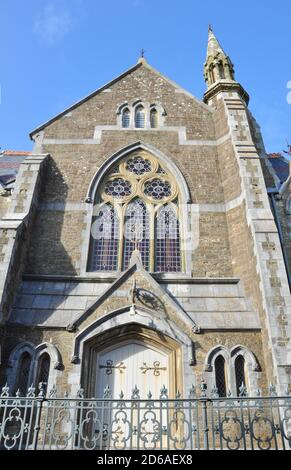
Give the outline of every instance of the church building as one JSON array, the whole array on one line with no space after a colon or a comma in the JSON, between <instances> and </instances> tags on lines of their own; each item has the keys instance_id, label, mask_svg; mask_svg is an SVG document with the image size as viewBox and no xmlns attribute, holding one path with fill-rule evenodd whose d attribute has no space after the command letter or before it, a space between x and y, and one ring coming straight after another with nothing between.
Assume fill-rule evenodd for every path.
<instances>
[{"instance_id":1,"label":"church building","mask_svg":"<svg viewBox=\"0 0 291 470\"><path fill-rule=\"evenodd\" d=\"M275 384L280 395L291 389L291 300L284 258L266 187L273 177L267 159L260 128L248 108L249 94L235 78L234 66L210 28L204 72L206 91L202 102L155 69L141 56L137 64L90 95L31 132L34 150L21 161L13 193L0 222L0 341L1 349L0 386L9 385L12 394L18 391L23 397L32 383L36 388L41 381L48 391L55 386L59 392L74 396L81 386L86 397L103 397L104 391L109 389L112 396L130 398L135 388L143 399L150 393L156 399L165 388L170 397L184 396L203 379L208 393L214 392L219 396L238 396L243 386L251 397L258 393L267 394L270 383Z\"/></svg>"}]
</instances>

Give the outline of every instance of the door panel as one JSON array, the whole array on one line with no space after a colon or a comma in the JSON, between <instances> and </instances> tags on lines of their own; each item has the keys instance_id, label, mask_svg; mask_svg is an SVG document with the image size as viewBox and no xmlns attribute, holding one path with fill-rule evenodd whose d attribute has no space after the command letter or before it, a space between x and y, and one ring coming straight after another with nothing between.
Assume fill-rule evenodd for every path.
<instances>
[{"instance_id":1,"label":"door panel","mask_svg":"<svg viewBox=\"0 0 291 470\"><path fill-rule=\"evenodd\" d=\"M167 354L137 342L133 342L99 353L97 357L96 398L103 398L105 389L109 387L111 400L99 401L98 421L95 432L99 443L99 448L130 449L146 448L151 449L162 447L166 438L157 438L157 430L169 423L169 414L166 409L160 409L156 402L151 409L145 401L148 397L148 392L152 393L152 399L159 399L163 385L169 390L169 360ZM124 400L132 400L132 392L136 386L139 391L140 400L123 402L118 401L122 392Z\"/></svg>"},{"instance_id":2,"label":"door panel","mask_svg":"<svg viewBox=\"0 0 291 470\"><path fill-rule=\"evenodd\" d=\"M133 389L137 386L140 392L140 398L145 399L150 391L152 394L153 398L159 398L161 389L164 385L168 390L169 384L169 371L168 356L161 352L139 343L130 343L121 346L115 349L100 353L97 359L97 371L96 384L97 398L102 397L106 387L109 387L112 394L112 398L118 399L122 391L125 399L131 399Z\"/></svg>"}]
</instances>

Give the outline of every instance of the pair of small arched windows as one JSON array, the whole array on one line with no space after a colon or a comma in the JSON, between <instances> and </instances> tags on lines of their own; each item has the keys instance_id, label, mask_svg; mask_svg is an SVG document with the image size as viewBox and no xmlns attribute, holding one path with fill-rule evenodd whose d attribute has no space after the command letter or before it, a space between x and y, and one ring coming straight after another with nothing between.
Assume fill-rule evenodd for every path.
<instances>
[{"instance_id":1,"label":"pair of small arched windows","mask_svg":"<svg viewBox=\"0 0 291 470\"><path fill-rule=\"evenodd\" d=\"M217 392L220 397L226 397L227 393L228 386L226 364L225 358L220 354L216 359L214 364L215 372L215 380L216 384ZM242 386L246 387L246 381L245 360L243 356L239 355L235 360L234 366L235 370L236 391L238 398L240 395Z\"/></svg>"},{"instance_id":2,"label":"pair of small arched windows","mask_svg":"<svg viewBox=\"0 0 291 470\"><path fill-rule=\"evenodd\" d=\"M135 108L134 115L134 127L139 129L147 127L146 126L146 113L145 109L143 105L140 105ZM130 127L131 115L129 108L125 108L122 113L122 127L124 128L128 128ZM156 109L152 108L150 111L150 127L153 128L157 128L158 126L158 113Z\"/></svg>"},{"instance_id":3,"label":"pair of small arched windows","mask_svg":"<svg viewBox=\"0 0 291 470\"><path fill-rule=\"evenodd\" d=\"M19 362L15 386L15 391L19 390L20 396L26 396L29 386L33 384L37 387L42 383L45 391L46 390L49 378L50 365L51 361L50 357L48 353L42 353L37 362L37 368L35 376L34 376L32 368L33 367L33 363L31 354L27 351L24 351L21 356Z\"/></svg>"}]
</instances>

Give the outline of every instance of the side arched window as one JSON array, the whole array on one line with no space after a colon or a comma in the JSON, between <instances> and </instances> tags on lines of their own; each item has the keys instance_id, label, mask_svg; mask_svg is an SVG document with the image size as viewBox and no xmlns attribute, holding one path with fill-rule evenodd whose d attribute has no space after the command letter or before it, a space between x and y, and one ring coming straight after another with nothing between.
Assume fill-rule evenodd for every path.
<instances>
[{"instance_id":1,"label":"side arched window","mask_svg":"<svg viewBox=\"0 0 291 470\"><path fill-rule=\"evenodd\" d=\"M239 355L235 360L235 368L236 386L237 396L241 395L240 394L240 390L241 386L246 386L245 365L245 361L243 356Z\"/></svg>"},{"instance_id":2,"label":"side arched window","mask_svg":"<svg viewBox=\"0 0 291 470\"><path fill-rule=\"evenodd\" d=\"M20 358L18 370L16 385L16 391L19 390L21 396L26 396L28 388L31 384L29 384L30 375L31 367L31 360L32 360L31 356L28 352L24 351Z\"/></svg>"},{"instance_id":3,"label":"side arched window","mask_svg":"<svg viewBox=\"0 0 291 470\"><path fill-rule=\"evenodd\" d=\"M219 397L226 397L226 372L225 361L224 357L220 355L216 358L215 363L215 373L216 389L217 387Z\"/></svg>"},{"instance_id":4,"label":"side arched window","mask_svg":"<svg viewBox=\"0 0 291 470\"><path fill-rule=\"evenodd\" d=\"M50 367L50 361L51 363L50 357L48 353L43 353L40 357L38 363L37 375L36 380L36 387L39 387L40 384L43 384L43 388L46 392L47 389L49 377Z\"/></svg>"}]
</instances>

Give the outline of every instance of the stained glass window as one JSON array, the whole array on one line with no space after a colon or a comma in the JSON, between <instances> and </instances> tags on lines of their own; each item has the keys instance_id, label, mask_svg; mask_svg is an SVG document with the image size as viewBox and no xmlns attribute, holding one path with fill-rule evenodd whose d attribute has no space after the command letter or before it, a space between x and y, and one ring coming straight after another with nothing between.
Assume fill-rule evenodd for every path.
<instances>
[{"instance_id":1,"label":"stained glass window","mask_svg":"<svg viewBox=\"0 0 291 470\"><path fill-rule=\"evenodd\" d=\"M157 171L158 174L166 174L165 170L160 166L159 167Z\"/></svg>"},{"instance_id":2,"label":"stained glass window","mask_svg":"<svg viewBox=\"0 0 291 470\"><path fill-rule=\"evenodd\" d=\"M130 122L130 112L128 108L127 108L123 111L122 116L122 127L125 128L129 128Z\"/></svg>"},{"instance_id":3,"label":"stained glass window","mask_svg":"<svg viewBox=\"0 0 291 470\"><path fill-rule=\"evenodd\" d=\"M238 397L240 393L240 389L242 385L246 386L245 369L245 361L242 355L240 355L236 358L235 362L235 366L236 384L237 395Z\"/></svg>"},{"instance_id":4,"label":"stained glass window","mask_svg":"<svg viewBox=\"0 0 291 470\"><path fill-rule=\"evenodd\" d=\"M115 178L115 179L108 181L105 186L105 193L110 196L112 196L115 198L121 198L127 196L131 194L131 183L128 181L122 178Z\"/></svg>"},{"instance_id":5,"label":"stained glass window","mask_svg":"<svg viewBox=\"0 0 291 470\"><path fill-rule=\"evenodd\" d=\"M119 233L119 220L115 210L109 203L101 208L92 226L93 249L92 258L92 271L112 271L117 270L118 264Z\"/></svg>"},{"instance_id":6,"label":"stained glass window","mask_svg":"<svg viewBox=\"0 0 291 470\"><path fill-rule=\"evenodd\" d=\"M137 107L135 111L135 127L138 128L144 128L145 126L145 112L144 107L140 105L140 106Z\"/></svg>"},{"instance_id":7,"label":"stained glass window","mask_svg":"<svg viewBox=\"0 0 291 470\"><path fill-rule=\"evenodd\" d=\"M149 251L150 247L149 226L149 217L146 205L142 200L137 199L127 206L125 217L124 238L124 257L123 264L124 269L127 269L133 251L138 250L140 251L145 269L149 269Z\"/></svg>"},{"instance_id":8,"label":"stained glass window","mask_svg":"<svg viewBox=\"0 0 291 470\"><path fill-rule=\"evenodd\" d=\"M145 188L144 193L148 196L149 196L156 200L162 200L170 196L171 196L172 192L171 189L171 185L168 181L164 181L158 178L157 178L145 183Z\"/></svg>"},{"instance_id":9,"label":"stained glass window","mask_svg":"<svg viewBox=\"0 0 291 470\"><path fill-rule=\"evenodd\" d=\"M164 206L159 211L156 220L155 254L155 271L160 272L180 272L181 270L180 232L179 221L174 207L168 206Z\"/></svg>"},{"instance_id":10,"label":"stained glass window","mask_svg":"<svg viewBox=\"0 0 291 470\"><path fill-rule=\"evenodd\" d=\"M151 161L140 156L134 156L136 157L129 158L126 163L126 170L138 176L144 175L145 174L151 172L152 168Z\"/></svg>"},{"instance_id":11,"label":"stained glass window","mask_svg":"<svg viewBox=\"0 0 291 470\"><path fill-rule=\"evenodd\" d=\"M180 245L181 226L178 215L179 193L175 181L161 163L155 160L149 152L142 150L134 152L113 166L108 172L107 177L96 197L96 203L103 204L97 215L93 218L91 246L91 259L88 267L93 271L113 271L127 269L133 250L140 251L145 269L158 272L180 272L182 268L182 255Z\"/></svg>"},{"instance_id":12,"label":"stained glass window","mask_svg":"<svg viewBox=\"0 0 291 470\"><path fill-rule=\"evenodd\" d=\"M30 377L31 360L31 356L28 352L24 352L21 357L19 363L18 375L16 389L20 391L20 395L22 396L26 396L29 384L28 382Z\"/></svg>"},{"instance_id":13,"label":"stained glass window","mask_svg":"<svg viewBox=\"0 0 291 470\"><path fill-rule=\"evenodd\" d=\"M215 374L216 386L218 390L218 394L221 398L226 396L226 386L225 365L225 359L221 355L216 358L215 363Z\"/></svg>"}]
</instances>

